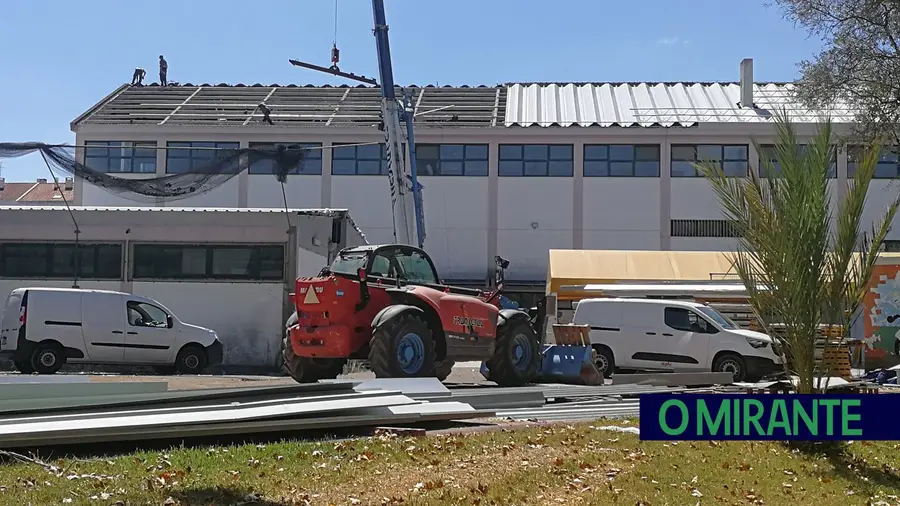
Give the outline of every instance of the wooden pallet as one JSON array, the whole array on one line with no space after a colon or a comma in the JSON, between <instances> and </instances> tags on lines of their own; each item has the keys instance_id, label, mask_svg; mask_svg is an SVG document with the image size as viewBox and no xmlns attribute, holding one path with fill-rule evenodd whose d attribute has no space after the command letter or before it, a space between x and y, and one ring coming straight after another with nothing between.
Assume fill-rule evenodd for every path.
<instances>
[{"instance_id":1,"label":"wooden pallet","mask_svg":"<svg viewBox=\"0 0 900 506\"><path fill-rule=\"evenodd\" d=\"M839 346L829 346L824 348L820 365L821 370L823 370L827 376L838 376L848 381L852 380L850 358L850 351L848 346L841 345Z\"/></svg>"},{"instance_id":2,"label":"wooden pallet","mask_svg":"<svg viewBox=\"0 0 900 506\"><path fill-rule=\"evenodd\" d=\"M552 324L556 345L573 346L590 346L590 325L561 324Z\"/></svg>"}]
</instances>

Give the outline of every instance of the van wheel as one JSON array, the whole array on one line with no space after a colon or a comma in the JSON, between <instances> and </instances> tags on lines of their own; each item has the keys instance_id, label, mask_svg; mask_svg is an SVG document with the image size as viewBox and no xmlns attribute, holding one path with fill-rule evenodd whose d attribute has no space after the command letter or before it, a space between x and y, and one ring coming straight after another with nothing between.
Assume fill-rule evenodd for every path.
<instances>
[{"instance_id":1,"label":"van wheel","mask_svg":"<svg viewBox=\"0 0 900 506\"><path fill-rule=\"evenodd\" d=\"M13 363L17 371L23 374L33 374L35 371L33 367L31 366L30 362L24 362L15 360Z\"/></svg>"},{"instance_id":2,"label":"van wheel","mask_svg":"<svg viewBox=\"0 0 900 506\"><path fill-rule=\"evenodd\" d=\"M712 366L712 372L728 372L732 373L734 382L742 382L746 380L747 376L747 372L744 359L739 355L732 353L725 353L716 357Z\"/></svg>"},{"instance_id":3,"label":"van wheel","mask_svg":"<svg viewBox=\"0 0 900 506\"><path fill-rule=\"evenodd\" d=\"M178 372L185 374L198 374L206 367L207 359L206 352L201 347L194 345L187 345L180 350L177 356L175 365Z\"/></svg>"},{"instance_id":4,"label":"van wheel","mask_svg":"<svg viewBox=\"0 0 900 506\"><path fill-rule=\"evenodd\" d=\"M50 342L39 345L35 350L32 355L30 366L39 374L54 374L65 364L65 354L63 348L58 344Z\"/></svg>"},{"instance_id":5,"label":"van wheel","mask_svg":"<svg viewBox=\"0 0 900 506\"><path fill-rule=\"evenodd\" d=\"M612 351L607 346L601 345L595 345L594 350L596 351L595 364L601 375L605 378L610 378L615 371L615 363Z\"/></svg>"}]
</instances>

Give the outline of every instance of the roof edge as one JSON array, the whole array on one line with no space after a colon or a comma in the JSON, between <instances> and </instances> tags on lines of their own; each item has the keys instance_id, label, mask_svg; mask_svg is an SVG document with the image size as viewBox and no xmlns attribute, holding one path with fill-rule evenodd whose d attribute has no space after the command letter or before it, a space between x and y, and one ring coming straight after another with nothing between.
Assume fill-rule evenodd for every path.
<instances>
[{"instance_id":1,"label":"roof edge","mask_svg":"<svg viewBox=\"0 0 900 506\"><path fill-rule=\"evenodd\" d=\"M76 130L77 126L95 112L109 102L113 100L120 94L130 87L130 85L124 82L123 84L96 103L83 113L70 122L70 130L74 133Z\"/></svg>"}]
</instances>

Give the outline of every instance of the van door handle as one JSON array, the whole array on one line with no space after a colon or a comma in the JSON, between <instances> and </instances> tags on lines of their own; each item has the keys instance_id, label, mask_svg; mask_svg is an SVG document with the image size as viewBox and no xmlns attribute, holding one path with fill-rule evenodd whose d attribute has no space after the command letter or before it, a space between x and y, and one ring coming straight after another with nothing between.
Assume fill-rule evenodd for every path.
<instances>
[{"instance_id":1,"label":"van door handle","mask_svg":"<svg viewBox=\"0 0 900 506\"><path fill-rule=\"evenodd\" d=\"M115 330L110 333L114 334L123 334L123 331L117 330Z\"/></svg>"},{"instance_id":2,"label":"van door handle","mask_svg":"<svg viewBox=\"0 0 900 506\"><path fill-rule=\"evenodd\" d=\"M646 332L646 335L656 335L656 333L654 332Z\"/></svg>"},{"instance_id":3,"label":"van door handle","mask_svg":"<svg viewBox=\"0 0 900 506\"><path fill-rule=\"evenodd\" d=\"M129 335L136 335L139 333L137 332L130 331L126 333Z\"/></svg>"},{"instance_id":4,"label":"van door handle","mask_svg":"<svg viewBox=\"0 0 900 506\"><path fill-rule=\"evenodd\" d=\"M664 333L661 335L666 336L670 336L670 337L674 335L669 333Z\"/></svg>"}]
</instances>

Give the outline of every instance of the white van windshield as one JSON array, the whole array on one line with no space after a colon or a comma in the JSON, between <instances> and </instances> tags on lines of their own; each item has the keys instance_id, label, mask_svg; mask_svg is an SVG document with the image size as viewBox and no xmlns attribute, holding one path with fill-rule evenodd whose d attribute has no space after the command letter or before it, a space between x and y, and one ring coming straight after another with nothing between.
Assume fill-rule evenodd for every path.
<instances>
[{"instance_id":1,"label":"white van windshield","mask_svg":"<svg viewBox=\"0 0 900 506\"><path fill-rule=\"evenodd\" d=\"M697 308L699 311L719 325L723 330L736 330L741 328L737 324L712 308L707 306L702 306Z\"/></svg>"}]
</instances>

